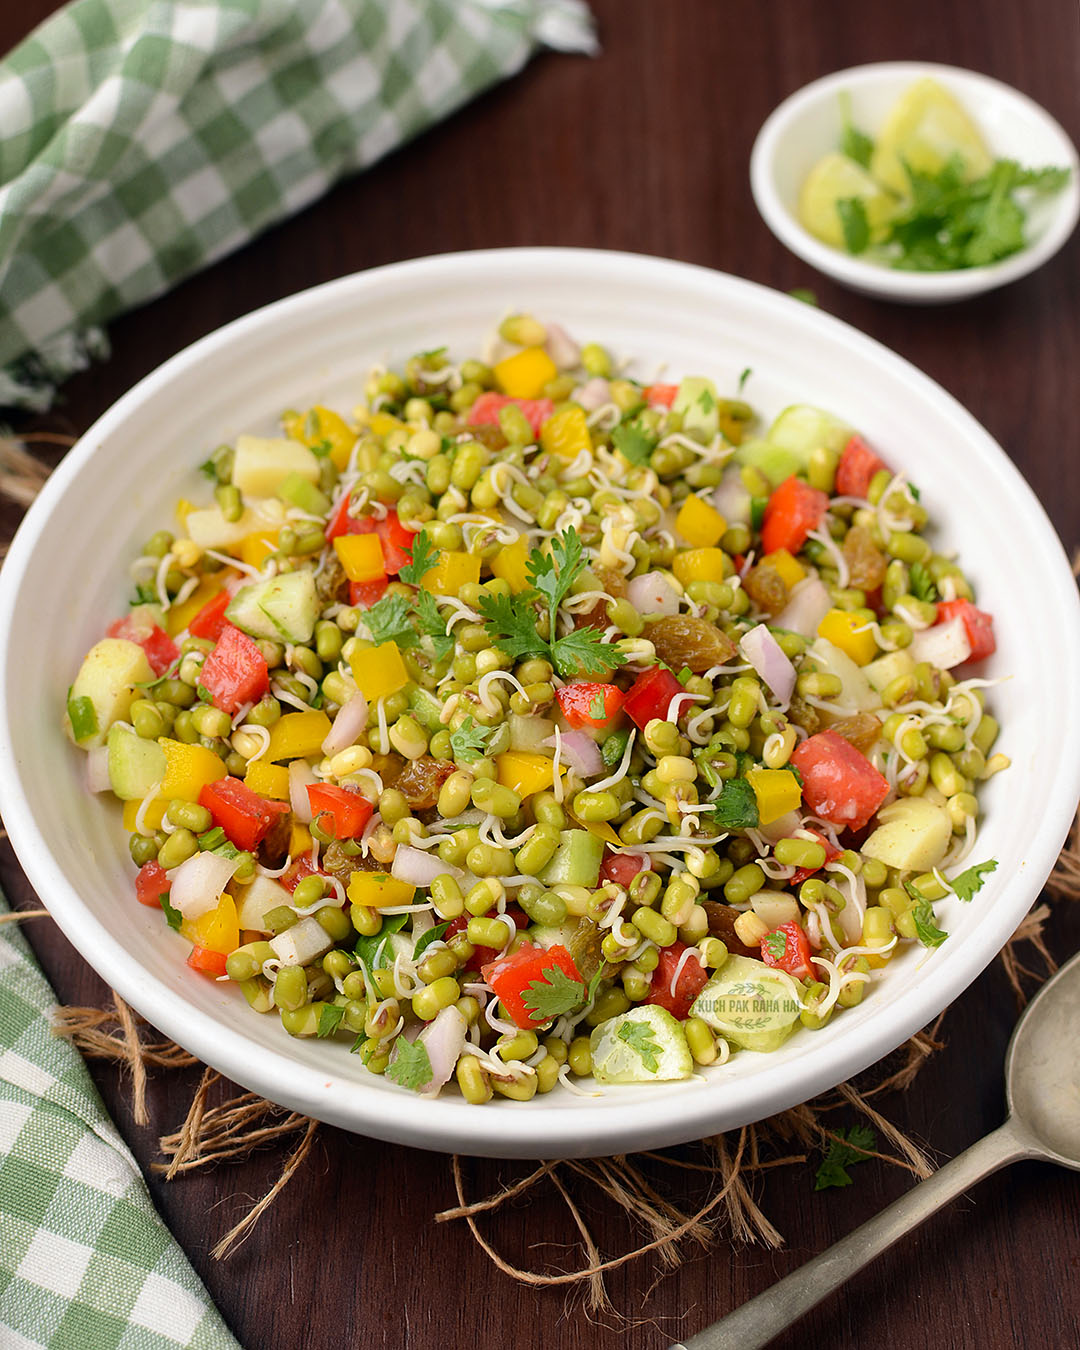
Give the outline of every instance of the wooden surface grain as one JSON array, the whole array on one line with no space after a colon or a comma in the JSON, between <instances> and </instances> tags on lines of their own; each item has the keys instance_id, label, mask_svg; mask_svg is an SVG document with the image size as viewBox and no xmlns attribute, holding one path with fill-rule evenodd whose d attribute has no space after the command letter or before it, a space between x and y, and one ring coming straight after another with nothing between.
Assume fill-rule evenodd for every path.
<instances>
[{"instance_id":1,"label":"wooden surface grain","mask_svg":"<svg viewBox=\"0 0 1080 1350\"><path fill-rule=\"evenodd\" d=\"M561 244L620 248L690 260L784 289L812 287L823 307L902 353L955 394L1003 445L1033 486L1070 551L1080 543L1080 458L1076 453L1076 379L1080 364L1080 250L1075 239L1037 275L980 300L930 311L891 306L849 294L801 264L768 234L751 201L747 170L751 142L764 117L786 94L827 71L878 59L928 59L970 67L1001 78L1042 102L1077 139L1080 38L1075 0L1041 0L1029 5L922 0L887 7L849 1L597 0L602 57L541 56L522 74L237 254L111 327L112 360L71 381L44 427L78 432L144 374L192 340L258 305L356 269L422 254L500 245ZM427 1350L477 1345L525 1350L652 1350L698 1330L872 1215L909 1184L897 1171L869 1162L849 1189L814 1194L810 1168L773 1173L757 1194L788 1243L777 1253L719 1242L661 1280L646 1259L621 1268L607 1280L613 1303L631 1322L591 1324L563 1289L529 1290L495 1271L461 1225L434 1226L432 1213L455 1202L447 1159L323 1129L307 1164L234 1257L215 1263L208 1250L281 1169L280 1150L166 1185L150 1174L155 1199L246 1350L346 1347ZM777 1343L785 1349L887 1344L891 1350L1080 1345L1080 1179L1029 1163L987 1181L850 1284ZM882 1103L890 1116L942 1158L956 1153L1002 1119L1001 1061L1017 1008L997 962L956 1002L945 1023L946 1045L906 1096ZM512 1261L552 1270L581 1258L565 1207L550 1187L483 1221L484 1232ZM158 1075L151 1084L152 1128L135 1127L114 1071L95 1068L95 1078L144 1169L156 1158L156 1133L179 1122L194 1083L193 1074ZM47 920L28 930L61 1001L95 1004L107 995L103 985ZM582 1190L580 1200L604 1256L621 1253L634 1237L618 1214ZM6 50L55 7L47 0L0 6L0 51ZM1080 947L1080 906L1058 904L1049 928L1051 948L1060 959ZM473 1196L521 1173L518 1165L470 1161L464 1171ZM684 1205L702 1197L693 1175L647 1168ZM34 899L5 843L0 876L13 904ZM5 507L0 530L8 538L18 515Z\"/></svg>"}]
</instances>

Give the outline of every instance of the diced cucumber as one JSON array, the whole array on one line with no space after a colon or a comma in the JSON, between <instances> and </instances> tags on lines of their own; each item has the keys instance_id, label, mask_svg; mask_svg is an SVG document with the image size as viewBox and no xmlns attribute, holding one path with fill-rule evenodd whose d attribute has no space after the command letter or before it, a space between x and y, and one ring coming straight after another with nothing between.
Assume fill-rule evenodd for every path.
<instances>
[{"instance_id":1,"label":"diced cucumber","mask_svg":"<svg viewBox=\"0 0 1080 1350\"><path fill-rule=\"evenodd\" d=\"M754 439L743 442L737 449L731 459L736 463L755 467L765 476L774 488L791 476L805 470L806 462L803 456L790 449L762 439Z\"/></svg>"},{"instance_id":2,"label":"diced cucumber","mask_svg":"<svg viewBox=\"0 0 1080 1350\"><path fill-rule=\"evenodd\" d=\"M410 712L426 731L433 735L438 732L445 729L440 719L442 706L431 693L414 684L410 687L409 698Z\"/></svg>"},{"instance_id":3,"label":"diced cucumber","mask_svg":"<svg viewBox=\"0 0 1080 1350\"><path fill-rule=\"evenodd\" d=\"M164 778L166 770L166 754L156 742L140 737L125 726L113 725L107 734L107 769L111 787L115 795L122 800L142 800Z\"/></svg>"},{"instance_id":4,"label":"diced cucumber","mask_svg":"<svg viewBox=\"0 0 1080 1350\"><path fill-rule=\"evenodd\" d=\"M546 950L555 945L561 945L568 948L578 929L578 920L575 918L558 925L531 924L526 931L527 941Z\"/></svg>"},{"instance_id":5,"label":"diced cucumber","mask_svg":"<svg viewBox=\"0 0 1080 1350\"><path fill-rule=\"evenodd\" d=\"M598 885L600 867L604 850L604 841L582 828L560 831L560 843L554 855L539 875L539 879L544 885L549 887L561 884L594 888Z\"/></svg>"},{"instance_id":6,"label":"diced cucumber","mask_svg":"<svg viewBox=\"0 0 1080 1350\"><path fill-rule=\"evenodd\" d=\"M328 515L332 504L330 498L317 486L299 472L291 471L282 479L276 490L276 495L285 502L311 515L324 516Z\"/></svg>"},{"instance_id":7,"label":"diced cucumber","mask_svg":"<svg viewBox=\"0 0 1080 1350\"><path fill-rule=\"evenodd\" d=\"M901 649L882 656L872 661L862 668L863 674L874 689L880 693L895 679L911 673L914 669L915 663L907 650Z\"/></svg>"},{"instance_id":8,"label":"diced cucumber","mask_svg":"<svg viewBox=\"0 0 1080 1350\"><path fill-rule=\"evenodd\" d=\"M232 482L243 495L257 498L274 497L283 481L291 474L296 473L312 484L318 483L320 474L318 459L308 447L297 441L240 435L236 442L232 475Z\"/></svg>"},{"instance_id":9,"label":"diced cucumber","mask_svg":"<svg viewBox=\"0 0 1080 1350\"><path fill-rule=\"evenodd\" d=\"M881 707L880 696L871 686L863 670L843 651L825 638L817 637L808 650L808 654L817 668L840 679L842 686L841 694L829 701L838 705L853 708L857 711L872 711ZM823 710L824 719L828 720L830 716L827 710Z\"/></svg>"},{"instance_id":10,"label":"diced cucumber","mask_svg":"<svg viewBox=\"0 0 1080 1350\"><path fill-rule=\"evenodd\" d=\"M952 836L951 820L946 809L923 796L901 798L881 808L877 815L878 826L864 842L860 850L865 857L873 858L892 868L925 872L939 865L947 852Z\"/></svg>"},{"instance_id":11,"label":"diced cucumber","mask_svg":"<svg viewBox=\"0 0 1080 1350\"><path fill-rule=\"evenodd\" d=\"M704 987L691 1008L691 1015L702 1019L732 1043L745 1049L763 1052L775 1050L788 1038L798 1021L800 1009L787 981L764 963L755 959L732 955Z\"/></svg>"},{"instance_id":12,"label":"diced cucumber","mask_svg":"<svg viewBox=\"0 0 1080 1350\"><path fill-rule=\"evenodd\" d=\"M528 716L511 713L508 719L510 739L508 748L512 751L552 755L553 750L543 742L553 739L556 725L552 719L533 715Z\"/></svg>"},{"instance_id":13,"label":"diced cucumber","mask_svg":"<svg viewBox=\"0 0 1080 1350\"><path fill-rule=\"evenodd\" d=\"M693 1060L681 1026L671 1013L657 1005L641 1004L625 1013L609 1019L593 1030L590 1037L593 1074L598 1083L634 1083L671 1081L689 1078L693 1072Z\"/></svg>"},{"instance_id":14,"label":"diced cucumber","mask_svg":"<svg viewBox=\"0 0 1080 1350\"><path fill-rule=\"evenodd\" d=\"M671 410L682 418L681 426L683 433L707 444L712 442L719 429L719 412L716 388L712 380L705 377L686 377L681 381Z\"/></svg>"},{"instance_id":15,"label":"diced cucumber","mask_svg":"<svg viewBox=\"0 0 1080 1350\"><path fill-rule=\"evenodd\" d=\"M135 628L149 631L156 626L164 629L165 625L164 612L158 604L141 604L133 607L129 612L128 619Z\"/></svg>"},{"instance_id":16,"label":"diced cucumber","mask_svg":"<svg viewBox=\"0 0 1080 1350\"><path fill-rule=\"evenodd\" d=\"M127 717L131 704L138 693L136 685L153 681L154 675L144 651L138 644L122 638L104 638L92 647L83 662L69 693L65 729L71 739L84 748L102 745L112 724Z\"/></svg>"},{"instance_id":17,"label":"diced cucumber","mask_svg":"<svg viewBox=\"0 0 1080 1350\"><path fill-rule=\"evenodd\" d=\"M828 412L809 405L791 405L779 414L769 429L766 438L772 445L792 452L800 457L801 467L805 469L812 451L819 448L831 449L839 454L844 448L853 433L853 428Z\"/></svg>"},{"instance_id":18,"label":"diced cucumber","mask_svg":"<svg viewBox=\"0 0 1080 1350\"><path fill-rule=\"evenodd\" d=\"M310 570L302 569L280 575L240 588L226 609L226 618L238 628L253 637L303 644L311 639L320 608L314 577Z\"/></svg>"}]
</instances>

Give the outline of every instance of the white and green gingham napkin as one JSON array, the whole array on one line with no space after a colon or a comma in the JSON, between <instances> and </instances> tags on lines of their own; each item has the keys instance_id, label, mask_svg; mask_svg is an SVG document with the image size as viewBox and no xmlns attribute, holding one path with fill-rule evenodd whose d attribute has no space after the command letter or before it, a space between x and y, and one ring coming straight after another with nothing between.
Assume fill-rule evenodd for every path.
<instances>
[{"instance_id":1,"label":"white and green gingham napkin","mask_svg":"<svg viewBox=\"0 0 1080 1350\"><path fill-rule=\"evenodd\" d=\"M76 1049L52 1034L49 1015L56 1002L15 923L0 924L0 1348L17 1350L240 1350L189 1263L155 1210L135 1162L112 1123ZM0 913L8 909L0 895Z\"/></svg>"},{"instance_id":2,"label":"white and green gingham napkin","mask_svg":"<svg viewBox=\"0 0 1080 1350\"><path fill-rule=\"evenodd\" d=\"M107 350L100 324L153 297L315 199L340 177L372 163L491 84L519 70L538 46L588 52L595 49L589 14L582 0L73 0L0 62L0 406L47 407L55 383Z\"/></svg>"}]
</instances>

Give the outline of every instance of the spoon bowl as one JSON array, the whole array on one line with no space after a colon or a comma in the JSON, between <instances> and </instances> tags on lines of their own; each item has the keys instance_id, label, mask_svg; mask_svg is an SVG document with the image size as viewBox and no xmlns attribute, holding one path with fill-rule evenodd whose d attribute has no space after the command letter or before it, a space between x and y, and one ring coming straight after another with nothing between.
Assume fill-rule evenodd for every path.
<instances>
[{"instance_id":1,"label":"spoon bowl","mask_svg":"<svg viewBox=\"0 0 1080 1350\"><path fill-rule=\"evenodd\" d=\"M1006 1096L1013 1123L1024 1127L1042 1145L1046 1159L1080 1171L1080 1060L1073 1049L1080 1024L1080 953L1059 970L1028 1005L1011 1038L1006 1057Z\"/></svg>"}]
</instances>

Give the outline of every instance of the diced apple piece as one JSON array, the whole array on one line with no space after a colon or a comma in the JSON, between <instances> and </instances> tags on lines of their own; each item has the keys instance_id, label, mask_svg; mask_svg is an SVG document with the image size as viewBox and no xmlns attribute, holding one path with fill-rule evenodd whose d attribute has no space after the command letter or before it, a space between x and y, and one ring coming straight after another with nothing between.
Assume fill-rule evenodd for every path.
<instances>
[{"instance_id":1,"label":"diced apple piece","mask_svg":"<svg viewBox=\"0 0 1080 1350\"><path fill-rule=\"evenodd\" d=\"M75 743L85 748L104 744L109 729L114 722L126 719L132 702L138 694L136 685L154 680L154 673L141 646L126 639L106 637L92 647L83 662L68 696L69 715L65 716L65 731ZM72 729L70 709L81 699L87 699L93 710L93 730L87 734L76 736ZM80 725L85 725L85 719L79 718Z\"/></svg>"},{"instance_id":2,"label":"diced apple piece","mask_svg":"<svg viewBox=\"0 0 1080 1350\"><path fill-rule=\"evenodd\" d=\"M319 481L319 460L308 447L297 441L240 435L236 442L232 474L232 482L244 496L269 497L274 495L282 482L291 474L296 473L313 484Z\"/></svg>"}]
</instances>

